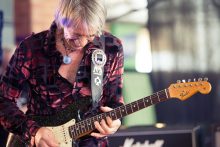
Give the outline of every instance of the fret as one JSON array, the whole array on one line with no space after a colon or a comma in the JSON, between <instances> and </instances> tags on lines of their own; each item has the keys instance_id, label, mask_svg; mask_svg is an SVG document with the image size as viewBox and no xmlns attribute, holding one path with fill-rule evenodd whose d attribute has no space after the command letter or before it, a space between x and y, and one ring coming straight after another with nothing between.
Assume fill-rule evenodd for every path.
<instances>
[{"instance_id":1,"label":"fret","mask_svg":"<svg viewBox=\"0 0 220 147\"><path fill-rule=\"evenodd\" d=\"M122 117L127 115L126 107L124 106L122 106L118 108L121 110Z\"/></svg>"},{"instance_id":2,"label":"fret","mask_svg":"<svg viewBox=\"0 0 220 147\"><path fill-rule=\"evenodd\" d=\"M160 98L160 102L165 101L168 99L164 96Z\"/></svg>"},{"instance_id":3,"label":"fret","mask_svg":"<svg viewBox=\"0 0 220 147\"><path fill-rule=\"evenodd\" d=\"M93 130L95 127L94 122L98 120L95 119L95 117L91 117L90 120L90 125Z\"/></svg>"},{"instance_id":4,"label":"fret","mask_svg":"<svg viewBox=\"0 0 220 147\"><path fill-rule=\"evenodd\" d=\"M132 108L133 112L134 112L138 111L138 107L136 103L137 102L132 102L134 103L130 103L132 104Z\"/></svg>"},{"instance_id":5,"label":"fret","mask_svg":"<svg viewBox=\"0 0 220 147\"><path fill-rule=\"evenodd\" d=\"M166 98L167 100L170 96L170 94L168 92L166 88L165 90Z\"/></svg>"},{"instance_id":6,"label":"fret","mask_svg":"<svg viewBox=\"0 0 220 147\"><path fill-rule=\"evenodd\" d=\"M105 117L109 117L112 118L109 112L105 112Z\"/></svg>"},{"instance_id":7,"label":"fret","mask_svg":"<svg viewBox=\"0 0 220 147\"><path fill-rule=\"evenodd\" d=\"M80 134L84 133L83 132L81 123L80 121L79 126Z\"/></svg>"},{"instance_id":8,"label":"fret","mask_svg":"<svg viewBox=\"0 0 220 147\"><path fill-rule=\"evenodd\" d=\"M81 134L78 124L76 124L75 127L75 129L78 135Z\"/></svg>"},{"instance_id":9,"label":"fret","mask_svg":"<svg viewBox=\"0 0 220 147\"><path fill-rule=\"evenodd\" d=\"M168 98L168 96L167 89L165 89L166 98Z\"/></svg>"},{"instance_id":10,"label":"fret","mask_svg":"<svg viewBox=\"0 0 220 147\"><path fill-rule=\"evenodd\" d=\"M165 88L165 92L164 90L160 97L160 101L166 101L168 99L168 95L166 90Z\"/></svg>"},{"instance_id":11,"label":"fret","mask_svg":"<svg viewBox=\"0 0 220 147\"><path fill-rule=\"evenodd\" d=\"M151 98L152 104L155 104L159 102L158 100L158 96L154 94Z\"/></svg>"},{"instance_id":12,"label":"fret","mask_svg":"<svg viewBox=\"0 0 220 147\"><path fill-rule=\"evenodd\" d=\"M87 121L83 121L84 126L84 130L86 133L89 129L88 130L88 126L86 122Z\"/></svg>"},{"instance_id":13,"label":"fret","mask_svg":"<svg viewBox=\"0 0 220 147\"><path fill-rule=\"evenodd\" d=\"M117 118L115 119L121 118L121 114L119 109L117 108L115 109L116 115Z\"/></svg>"},{"instance_id":14,"label":"fret","mask_svg":"<svg viewBox=\"0 0 220 147\"><path fill-rule=\"evenodd\" d=\"M133 111L133 107L132 103L130 103L131 111L131 113L135 112Z\"/></svg>"},{"instance_id":15,"label":"fret","mask_svg":"<svg viewBox=\"0 0 220 147\"><path fill-rule=\"evenodd\" d=\"M91 117L93 118L93 122L98 121L98 117L96 116Z\"/></svg>"},{"instance_id":16,"label":"fret","mask_svg":"<svg viewBox=\"0 0 220 147\"><path fill-rule=\"evenodd\" d=\"M91 119L86 119L85 121L86 127L87 132L88 131L92 129L90 123L91 125L90 120Z\"/></svg>"},{"instance_id":17,"label":"fret","mask_svg":"<svg viewBox=\"0 0 220 147\"><path fill-rule=\"evenodd\" d=\"M114 110L113 110L109 112L110 115L109 116L114 120L118 119L117 118L116 114Z\"/></svg>"},{"instance_id":18,"label":"fret","mask_svg":"<svg viewBox=\"0 0 220 147\"><path fill-rule=\"evenodd\" d=\"M88 124L89 130L92 130L93 128L93 121L90 119L88 119Z\"/></svg>"},{"instance_id":19,"label":"fret","mask_svg":"<svg viewBox=\"0 0 220 147\"><path fill-rule=\"evenodd\" d=\"M97 119L99 123L102 119L102 115L97 115Z\"/></svg>"},{"instance_id":20,"label":"fret","mask_svg":"<svg viewBox=\"0 0 220 147\"><path fill-rule=\"evenodd\" d=\"M73 126L72 129L73 136L77 136L76 130L75 130Z\"/></svg>"},{"instance_id":21,"label":"fret","mask_svg":"<svg viewBox=\"0 0 220 147\"><path fill-rule=\"evenodd\" d=\"M108 116L106 112L102 114L104 115L103 118L106 118Z\"/></svg>"},{"instance_id":22,"label":"fret","mask_svg":"<svg viewBox=\"0 0 220 147\"><path fill-rule=\"evenodd\" d=\"M101 119L106 119L105 113L101 113L100 116L101 114Z\"/></svg>"},{"instance_id":23,"label":"fret","mask_svg":"<svg viewBox=\"0 0 220 147\"><path fill-rule=\"evenodd\" d=\"M137 107L137 111L140 110L138 103L138 101L135 101Z\"/></svg>"},{"instance_id":24,"label":"fret","mask_svg":"<svg viewBox=\"0 0 220 147\"><path fill-rule=\"evenodd\" d=\"M145 107L147 107L153 104L152 103L152 102L150 97L146 97L145 99L144 97L144 101Z\"/></svg>"},{"instance_id":25,"label":"fret","mask_svg":"<svg viewBox=\"0 0 220 147\"><path fill-rule=\"evenodd\" d=\"M74 125L73 130L74 128L75 135L78 136L79 134L79 133L76 129L76 125Z\"/></svg>"},{"instance_id":26,"label":"fret","mask_svg":"<svg viewBox=\"0 0 220 147\"><path fill-rule=\"evenodd\" d=\"M89 129L88 128L87 121L85 120L83 122L85 131L86 133Z\"/></svg>"},{"instance_id":27,"label":"fret","mask_svg":"<svg viewBox=\"0 0 220 147\"><path fill-rule=\"evenodd\" d=\"M103 115L104 118L109 117L110 117L109 113L108 112L104 112Z\"/></svg>"},{"instance_id":28,"label":"fret","mask_svg":"<svg viewBox=\"0 0 220 147\"><path fill-rule=\"evenodd\" d=\"M158 92L155 94L157 94L158 102L160 102L160 97Z\"/></svg>"},{"instance_id":29,"label":"fret","mask_svg":"<svg viewBox=\"0 0 220 147\"><path fill-rule=\"evenodd\" d=\"M93 116L90 120L92 121L90 121L91 123L90 124L92 129L95 129L95 127L94 123L96 120L95 121Z\"/></svg>"},{"instance_id":30,"label":"fret","mask_svg":"<svg viewBox=\"0 0 220 147\"><path fill-rule=\"evenodd\" d=\"M131 104L128 104L124 107L126 107L127 113L127 114L131 114L133 112L131 106Z\"/></svg>"},{"instance_id":31,"label":"fret","mask_svg":"<svg viewBox=\"0 0 220 147\"><path fill-rule=\"evenodd\" d=\"M118 118L121 118L122 116L121 109L117 108L116 108L120 115Z\"/></svg>"},{"instance_id":32,"label":"fret","mask_svg":"<svg viewBox=\"0 0 220 147\"><path fill-rule=\"evenodd\" d=\"M145 108L146 107L147 107L145 103L145 99L147 98L143 98L142 100Z\"/></svg>"},{"instance_id":33,"label":"fret","mask_svg":"<svg viewBox=\"0 0 220 147\"><path fill-rule=\"evenodd\" d=\"M75 131L74 126L70 126L69 128L69 132L70 132L72 138L74 138L74 136L78 136L77 135Z\"/></svg>"},{"instance_id":34,"label":"fret","mask_svg":"<svg viewBox=\"0 0 220 147\"><path fill-rule=\"evenodd\" d=\"M80 125L80 128L82 133L85 132L86 132L85 125L83 122L83 120Z\"/></svg>"},{"instance_id":35,"label":"fret","mask_svg":"<svg viewBox=\"0 0 220 147\"><path fill-rule=\"evenodd\" d=\"M97 115L95 116L93 116L93 122L98 121L98 119Z\"/></svg>"},{"instance_id":36,"label":"fret","mask_svg":"<svg viewBox=\"0 0 220 147\"><path fill-rule=\"evenodd\" d=\"M137 101L137 102L139 109L139 110L145 108L144 99L141 99Z\"/></svg>"},{"instance_id":37,"label":"fret","mask_svg":"<svg viewBox=\"0 0 220 147\"><path fill-rule=\"evenodd\" d=\"M159 94L160 92L159 98L160 96L160 101L163 101L167 100L168 97L167 96L165 92L166 91L160 91Z\"/></svg>"},{"instance_id":38,"label":"fret","mask_svg":"<svg viewBox=\"0 0 220 147\"><path fill-rule=\"evenodd\" d=\"M102 119L106 119L106 117L105 113L102 113L101 116Z\"/></svg>"}]
</instances>

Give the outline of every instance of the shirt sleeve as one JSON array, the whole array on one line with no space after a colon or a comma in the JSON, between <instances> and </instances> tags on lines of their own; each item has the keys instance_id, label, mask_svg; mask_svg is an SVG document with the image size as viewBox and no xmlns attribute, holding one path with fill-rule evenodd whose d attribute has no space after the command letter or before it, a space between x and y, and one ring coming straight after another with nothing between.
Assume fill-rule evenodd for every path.
<instances>
[{"instance_id":1,"label":"shirt sleeve","mask_svg":"<svg viewBox=\"0 0 220 147\"><path fill-rule=\"evenodd\" d=\"M35 122L27 117L22 111L20 111L16 104L16 99L18 99L23 88L22 88L25 82L26 82L30 75L29 68L31 61L31 56L30 51L29 53L23 41L17 48L9 63L7 67L5 75L1 75L0 84L0 124L8 131L20 136L22 141L26 143L30 142L31 136L35 136L36 133L39 128L39 127L36 122Z\"/></svg>"},{"instance_id":2,"label":"shirt sleeve","mask_svg":"<svg viewBox=\"0 0 220 147\"><path fill-rule=\"evenodd\" d=\"M118 40L117 39L117 44L116 42L112 49L111 47L112 52L109 57L110 62L109 71L109 75L106 86L107 86L103 94L106 100L106 104L104 105L111 107L111 108L115 108L119 106L123 105L124 101L122 93L123 83L124 64L124 60L123 47L120 41Z\"/></svg>"}]
</instances>

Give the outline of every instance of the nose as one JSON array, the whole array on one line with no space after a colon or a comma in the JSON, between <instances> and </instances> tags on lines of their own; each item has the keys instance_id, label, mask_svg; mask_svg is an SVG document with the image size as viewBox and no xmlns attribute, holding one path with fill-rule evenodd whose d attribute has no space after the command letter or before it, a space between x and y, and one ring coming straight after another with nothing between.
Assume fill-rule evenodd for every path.
<instances>
[{"instance_id":1,"label":"nose","mask_svg":"<svg viewBox=\"0 0 220 147\"><path fill-rule=\"evenodd\" d=\"M76 39L74 40L74 44L77 48L78 47L82 46L81 40L80 39Z\"/></svg>"},{"instance_id":2,"label":"nose","mask_svg":"<svg viewBox=\"0 0 220 147\"><path fill-rule=\"evenodd\" d=\"M74 44L78 47L81 47L79 46L84 47L88 42L92 41L91 40L85 37L81 37L79 38L74 40Z\"/></svg>"},{"instance_id":3,"label":"nose","mask_svg":"<svg viewBox=\"0 0 220 147\"><path fill-rule=\"evenodd\" d=\"M79 39L80 43L80 44L83 48L88 42L88 39L85 37L83 37Z\"/></svg>"}]
</instances>

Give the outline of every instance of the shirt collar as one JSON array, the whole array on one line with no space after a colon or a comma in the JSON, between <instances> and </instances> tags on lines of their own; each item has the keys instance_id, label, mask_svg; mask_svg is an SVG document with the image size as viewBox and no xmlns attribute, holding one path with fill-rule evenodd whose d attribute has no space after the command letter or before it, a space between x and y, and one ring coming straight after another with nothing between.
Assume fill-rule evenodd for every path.
<instances>
[{"instance_id":1,"label":"shirt collar","mask_svg":"<svg viewBox=\"0 0 220 147\"><path fill-rule=\"evenodd\" d=\"M57 52L56 45L56 40L55 35L56 37L56 32L57 26L55 22L53 22L50 27L50 28L47 33L46 36L45 42L44 43L44 47L45 53L47 53L49 55L53 55Z\"/></svg>"}]
</instances>

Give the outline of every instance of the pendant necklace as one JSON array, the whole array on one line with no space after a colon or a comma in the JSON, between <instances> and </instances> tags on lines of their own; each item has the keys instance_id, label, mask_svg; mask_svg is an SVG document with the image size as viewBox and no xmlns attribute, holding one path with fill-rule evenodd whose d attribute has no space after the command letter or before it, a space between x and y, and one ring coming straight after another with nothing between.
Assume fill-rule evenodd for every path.
<instances>
[{"instance_id":1,"label":"pendant necklace","mask_svg":"<svg viewBox=\"0 0 220 147\"><path fill-rule=\"evenodd\" d=\"M62 38L62 42L65 49L66 56L65 54L63 57L63 63L66 64L70 64L72 60L70 56L67 54L67 50L64 40L64 38Z\"/></svg>"}]
</instances>

